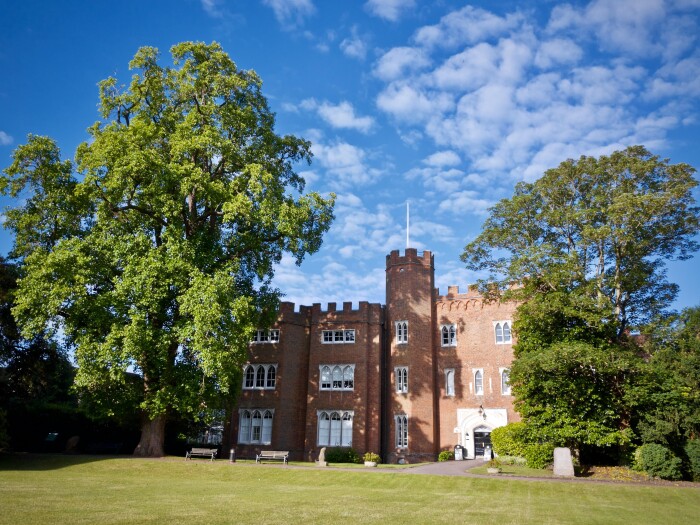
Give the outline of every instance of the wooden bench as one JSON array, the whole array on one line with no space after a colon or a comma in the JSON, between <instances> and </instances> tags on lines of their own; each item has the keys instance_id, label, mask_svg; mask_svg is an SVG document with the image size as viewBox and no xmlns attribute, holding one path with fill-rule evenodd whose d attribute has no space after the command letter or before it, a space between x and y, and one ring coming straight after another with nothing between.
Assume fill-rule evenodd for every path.
<instances>
[{"instance_id":1,"label":"wooden bench","mask_svg":"<svg viewBox=\"0 0 700 525\"><path fill-rule=\"evenodd\" d=\"M186 460L190 460L193 456L202 457L209 457L212 462L216 457L218 452L216 448L213 449L209 448L192 448L190 451L186 452Z\"/></svg>"},{"instance_id":2,"label":"wooden bench","mask_svg":"<svg viewBox=\"0 0 700 525\"><path fill-rule=\"evenodd\" d=\"M285 465L288 464L288 459L289 451L262 451L256 455L256 464L264 460L279 460L283 461Z\"/></svg>"}]
</instances>

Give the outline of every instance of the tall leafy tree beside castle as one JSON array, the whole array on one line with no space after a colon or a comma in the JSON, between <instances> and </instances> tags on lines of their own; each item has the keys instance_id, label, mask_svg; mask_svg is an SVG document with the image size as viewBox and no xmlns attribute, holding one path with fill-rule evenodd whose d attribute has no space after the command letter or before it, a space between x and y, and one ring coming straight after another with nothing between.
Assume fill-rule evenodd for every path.
<instances>
[{"instance_id":1,"label":"tall leafy tree beside castle","mask_svg":"<svg viewBox=\"0 0 700 525\"><path fill-rule=\"evenodd\" d=\"M27 198L6 212L6 224L15 234L14 256L23 259L25 276L20 280L14 313L26 335L60 329L75 348L78 388L98 400L90 406L108 415L113 410L109 399L137 374L142 388L136 401L143 415L142 436L135 455L162 456L165 424L170 414L197 413L211 391L225 392L235 380L254 328L272 318L279 294L269 283L284 252L292 254L298 262L318 249L333 217L333 198L304 192L304 180L293 171L296 162L311 160L310 143L296 137L275 134L275 119L261 91L261 81L253 71L240 70L218 44L183 43L171 47L173 66L161 66L157 49L142 47L129 65L135 72L129 86L120 86L114 77L100 82L100 109L103 120L88 128L92 139L78 147L74 163L61 159L58 147L51 138L30 136L27 144L20 146L1 180L3 194Z\"/></svg>"},{"instance_id":2,"label":"tall leafy tree beside castle","mask_svg":"<svg viewBox=\"0 0 700 525\"><path fill-rule=\"evenodd\" d=\"M577 448L583 445L610 445L627 441L633 402L625 395L641 370L637 348L628 341L627 334L664 314L676 295L678 286L666 280L665 265L668 260L689 258L698 247L696 236L699 230L700 212L691 193L698 183L693 176L695 169L686 164L673 164L654 155L639 145L604 156L566 160L533 183L519 182L512 197L498 202L491 210L480 235L466 247L462 257L469 269L489 274L481 284L486 294L523 301L514 324L518 339L511 376L516 407L539 439Z\"/></svg>"}]
</instances>

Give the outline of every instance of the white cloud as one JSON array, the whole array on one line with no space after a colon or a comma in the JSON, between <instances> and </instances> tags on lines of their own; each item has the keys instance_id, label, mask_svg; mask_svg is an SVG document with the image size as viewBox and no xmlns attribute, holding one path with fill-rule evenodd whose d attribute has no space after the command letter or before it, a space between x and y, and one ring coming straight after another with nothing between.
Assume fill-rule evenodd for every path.
<instances>
[{"instance_id":1,"label":"white cloud","mask_svg":"<svg viewBox=\"0 0 700 525\"><path fill-rule=\"evenodd\" d=\"M535 64L542 69L547 69L554 66L563 65L574 64L581 60L584 51L576 43L568 39L556 38L541 43L535 57Z\"/></svg>"},{"instance_id":2,"label":"white cloud","mask_svg":"<svg viewBox=\"0 0 700 525\"><path fill-rule=\"evenodd\" d=\"M200 0L203 8L206 13L210 16L214 18L219 18L223 16L223 12L221 11L220 4L220 0Z\"/></svg>"},{"instance_id":3,"label":"white cloud","mask_svg":"<svg viewBox=\"0 0 700 525\"><path fill-rule=\"evenodd\" d=\"M316 141L312 146L315 161L326 171L323 179L327 180L329 185L334 188L347 188L355 186L367 185L375 182L381 177L382 173L379 169L370 167L366 162L366 154L364 150L345 142L338 142L328 145Z\"/></svg>"},{"instance_id":4,"label":"white cloud","mask_svg":"<svg viewBox=\"0 0 700 525\"><path fill-rule=\"evenodd\" d=\"M340 48L346 56L360 60L364 60L367 52L367 46L366 38L359 35L357 28L354 26L351 31L351 36L341 41Z\"/></svg>"},{"instance_id":5,"label":"white cloud","mask_svg":"<svg viewBox=\"0 0 700 525\"><path fill-rule=\"evenodd\" d=\"M511 14L501 17L483 9L467 6L460 10L452 12L442 18L438 24L421 28L416 32L414 39L419 45L429 47L437 46L451 48L466 44L470 44L498 37L508 32L521 24L523 17L517 13Z\"/></svg>"},{"instance_id":6,"label":"white cloud","mask_svg":"<svg viewBox=\"0 0 700 525\"><path fill-rule=\"evenodd\" d=\"M662 41L664 37L659 31L662 22L667 16L667 3L663 0L594 0L584 7L578 8L568 4L555 6L552 12L548 28L551 32L566 30L576 33L587 31L595 35L599 46L604 50L616 52L621 51L639 56L662 53L664 46Z\"/></svg>"},{"instance_id":7,"label":"white cloud","mask_svg":"<svg viewBox=\"0 0 700 525\"><path fill-rule=\"evenodd\" d=\"M366 134L370 132L375 124L374 118L367 116L357 116L351 103L346 101L335 104L325 101L319 103L314 99L306 99L301 102L300 107L305 110L310 111L315 111L323 120L334 128L339 129L352 129Z\"/></svg>"},{"instance_id":8,"label":"white cloud","mask_svg":"<svg viewBox=\"0 0 700 525\"><path fill-rule=\"evenodd\" d=\"M396 119L401 139L429 137L440 149L455 152L472 172L467 177L483 186L483 179L499 177L499 188L511 187L514 180L534 179L569 156L606 150L612 143L621 147L636 143L663 144L670 129L695 121L700 90L700 51L666 35L662 39L675 45L674 52L660 51L655 44L619 43L620 35L633 40L632 33L657 37L669 27L661 12L680 16L678 8L651 0L637 7L625 0L621 3L630 8L630 20L624 20L623 10L610 2L595 0L584 7L558 6L553 10L548 27L538 27L533 17L523 12L500 15L469 6L445 15L438 24L417 29L413 37L414 47L399 46L384 53L375 66L374 75L386 84L376 97L377 108ZM438 169L423 168L406 174L421 177L428 191L461 191L475 188L461 185ZM605 49L610 55L598 53L592 58L590 41L600 30L585 18L589 15L609 29L620 31ZM678 25L692 42L698 29L698 17L687 17ZM478 196L462 192L459 204L478 200ZM484 210L483 203L470 203L471 209ZM638 60L638 53L650 53L643 63ZM667 110L655 113L660 101ZM583 27L584 37L576 32Z\"/></svg>"},{"instance_id":9,"label":"white cloud","mask_svg":"<svg viewBox=\"0 0 700 525\"><path fill-rule=\"evenodd\" d=\"M422 49L410 47L396 47L383 54L378 61L374 69L374 74L381 79L385 81L390 81L402 77L405 73L418 71L430 65L430 60L426 52Z\"/></svg>"},{"instance_id":10,"label":"white cloud","mask_svg":"<svg viewBox=\"0 0 700 525\"><path fill-rule=\"evenodd\" d=\"M489 207L491 207L495 202L484 198L477 192L468 190L447 194L438 207L439 211L449 213L455 215L461 215L468 213L481 216L485 216Z\"/></svg>"},{"instance_id":11,"label":"white cloud","mask_svg":"<svg viewBox=\"0 0 700 525\"><path fill-rule=\"evenodd\" d=\"M441 113L455 105L451 96L445 93L433 92L416 88L410 85L396 82L391 84L378 95L377 102L379 109L388 113L399 120L411 123L417 123L425 121L434 116Z\"/></svg>"},{"instance_id":12,"label":"white cloud","mask_svg":"<svg viewBox=\"0 0 700 525\"><path fill-rule=\"evenodd\" d=\"M436 167L455 166L461 164L461 159L458 154L453 151L449 150L445 150L443 151L439 151L431 155L422 161L427 165Z\"/></svg>"},{"instance_id":13,"label":"white cloud","mask_svg":"<svg viewBox=\"0 0 700 525\"><path fill-rule=\"evenodd\" d=\"M368 0L365 5L365 8L372 14L376 16L392 22L398 21L401 16L406 12L415 8L415 0Z\"/></svg>"},{"instance_id":14,"label":"white cloud","mask_svg":"<svg viewBox=\"0 0 700 525\"><path fill-rule=\"evenodd\" d=\"M312 0L262 0L262 3L272 9L278 22L286 29L292 29L302 25L307 18L315 13L315 7Z\"/></svg>"},{"instance_id":15,"label":"white cloud","mask_svg":"<svg viewBox=\"0 0 700 525\"><path fill-rule=\"evenodd\" d=\"M12 136L3 131L0 131L0 145L5 146L10 145L12 144L14 140Z\"/></svg>"}]
</instances>

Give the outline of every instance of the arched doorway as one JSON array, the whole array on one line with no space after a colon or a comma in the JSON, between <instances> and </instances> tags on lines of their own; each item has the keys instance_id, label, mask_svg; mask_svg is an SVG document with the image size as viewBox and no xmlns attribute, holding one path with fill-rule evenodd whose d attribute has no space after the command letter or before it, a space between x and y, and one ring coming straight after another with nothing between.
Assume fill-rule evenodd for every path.
<instances>
[{"instance_id":1,"label":"arched doorway","mask_svg":"<svg viewBox=\"0 0 700 525\"><path fill-rule=\"evenodd\" d=\"M485 426L480 426L475 428L473 432L474 438L474 447L475 457L484 457L484 450L488 447L490 451L492 449L490 433L491 433L491 429Z\"/></svg>"}]
</instances>

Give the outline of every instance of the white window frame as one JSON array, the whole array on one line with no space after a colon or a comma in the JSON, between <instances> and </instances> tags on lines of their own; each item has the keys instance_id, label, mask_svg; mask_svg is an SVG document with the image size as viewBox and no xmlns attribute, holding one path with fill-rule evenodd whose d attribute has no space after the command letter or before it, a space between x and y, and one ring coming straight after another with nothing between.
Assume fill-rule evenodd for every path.
<instances>
[{"instance_id":1,"label":"white window frame","mask_svg":"<svg viewBox=\"0 0 700 525\"><path fill-rule=\"evenodd\" d=\"M253 337L252 344L274 343L278 343L280 339L280 329L257 329Z\"/></svg>"},{"instance_id":2,"label":"white window frame","mask_svg":"<svg viewBox=\"0 0 700 525\"><path fill-rule=\"evenodd\" d=\"M395 445L397 449L404 449L408 448L408 416L404 414L398 414L394 416L395 422Z\"/></svg>"},{"instance_id":3,"label":"white window frame","mask_svg":"<svg viewBox=\"0 0 700 525\"><path fill-rule=\"evenodd\" d=\"M394 367L395 381L395 387L397 393L408 393L408 367L402 366L404 367Z\"/></svg>"},{"instance_id":4,"label":"white window frame","mask_svg":"<svg viewBox=\"0 0 700 525\"><path fill-rule=\"evenodd\" d=\"M340 364L336 365L330 364L321 364L319 367L319 389L323 391L354 391L354 386L355 364ZM338 386L335 380L336 375L335 371L339 371L340 383ZM324 372L327 372L327 381L324 381Z\"/></svg>"},{"instance_id":5,"label":"white window frame","mask_svg":"<svg viewBox=\"0 0 700 525\"><path fill-rule=\"evenodd\" d=\"M512 322L509 320L501 320L497 321L493 321L495 342L497 345L506 344L512 344Z\"/></svg>"},{"instance_id":6,"label":"white window frame","mask_svg":"<svg viewBox=\"0 0 700 525\"><path fill-rule=\"evenodd\" d=\"M455 368L444 369L445 379L445 396L455 396Z\"/></svg>"},{"instance_id":7,"label":"white window frame","mask_svg":"<svg viewBox=\"0 0 700 525\"><path fill-rule=\"evenodd\" d=\"M474 389L474 395L484 395L484 374L483 369L473 369ZM481 388L479 392L477 379L479 376L481 384Z\"/></svg>"},{"instance_id":8,"label":"white window frame","mask_svg":"<svg viewBox=\"0 0 700 525\"><path fill-rule=\"evenodd\" d=\"M455 324L445 324L440 326L440 339L442 347L452 347L457 345L457 332Z\"/></svg>"},{"instance_id":9,"label":"white window frame","mask_svg":"<svg viewBox=\"0 0 700 525\"><path fill-rule=\"evenodd\" d=\"M511 395L512 389L511 391L511 386L509 381L510 369L508 368L499 368L501 385L501 391L502 395ZM504 381L504 377L508 377L507 381Z\"/></svg>"},{"instance_id":10,"label":"white window frame","mask_svg":"<svg viewBox=\"0 0 700 525\"><path fill-rule=\"evenodd\" d=\"M395 324L396 340L396 344L408 344L408 321L402 320L404 321L396 321Z\"/></svg>"},{"instance_id":11,"label":"white window frame","mask_svg":"<svg viewBox=\"0 0 700 525\"><path fill-rule=\"evenodd\" d=\"M352 447L353 422L354 420L354 411L350 410L317 410L317 446ZM327 420L328 424L321 424Z\"/></svg>"},{"instance_id":12,"label":"white window frame","mask_svg":"<svg viewBox=\"0 0 700 525\"><path fill-rule=\"evenodd\" d=\"M274 418L274 409L258 408L247 408L243 409L239 409L239 421L238 444L262 444L269 445L271 441L272 430ZM259 425L254 424L254 420L259 420Z\"/></svg>"},{"instance_id":13,"label":"white window frame","mask_svg":"<svg viewBox=\"0 0 700 525\"><path fill-rule=\"evenodd\" d=\"M276 364L248 364L244 367L243 376L243 390L275 390L277 381L277 369L278 365Z\"/></svg>"},{"instance_id":14,"label":"white window frame","mask_svg":"<svg viewBox=\"0 0 700 525\"><path fill-rule=\"evenodd\" d=\"M335 330L322 330L321 340L322 344L350 344L355 343L355 338L356 334L354 329L339 329Z\"/></svg>"}]
</instances>

